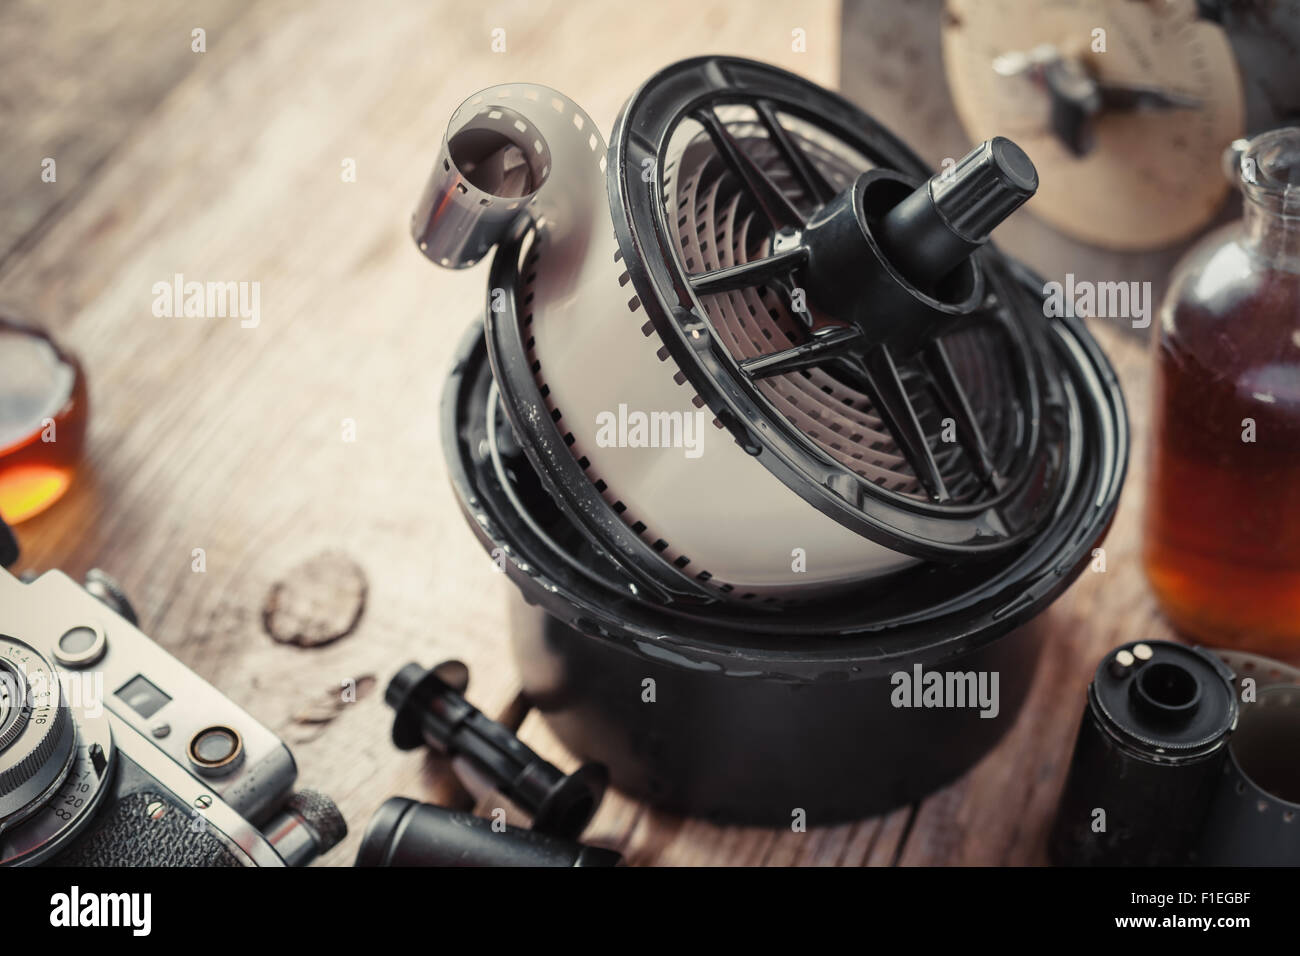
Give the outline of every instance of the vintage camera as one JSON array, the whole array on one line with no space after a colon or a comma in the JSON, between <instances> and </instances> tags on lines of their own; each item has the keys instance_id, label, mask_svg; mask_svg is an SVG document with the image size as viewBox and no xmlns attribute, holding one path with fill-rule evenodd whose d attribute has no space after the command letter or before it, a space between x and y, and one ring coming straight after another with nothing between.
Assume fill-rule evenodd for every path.
<instances>
[{"instance_id":1,"label":"vintage camera","mask_svg":"<svg viewBox=\"0 0 1300 956\"><path fill-rule=\"evenodd\" d=\"M330 799L311 791L292 792L297 767L285 743L138 630L129 606L107 576L91 571L84 588L54 570L26 584L0 569L0 864L232 866L304 865L336 844L346 833L345 821Z\"/></svg>"}]
</instances>

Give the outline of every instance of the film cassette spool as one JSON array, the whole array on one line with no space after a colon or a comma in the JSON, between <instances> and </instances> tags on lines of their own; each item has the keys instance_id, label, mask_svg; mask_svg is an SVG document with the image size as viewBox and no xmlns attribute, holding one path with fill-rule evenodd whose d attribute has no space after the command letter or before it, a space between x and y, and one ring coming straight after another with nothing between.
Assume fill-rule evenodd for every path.
<instances>
[{"instance_id":1,"label":"film cassette spool","mask_svg":"<svg viewBox=\"0 0 1300 956\"><path fill-rule=\"evenodd\" d=\"M1300 669L1251 654L1188 647L1165 641L1127 643L1106 656L1096 670L1049 845L1055 863L1105 865L1300 865L1300 688Z\"/></svg>"},{"instance_id":2,"label":"film cassette spool","mask_svg":"<svg viewBox=\"0 0 1300 956\"><path fill-rule=\"evenodd\" d=\"M1075 865L1182 865L1188 863L1200 837L1239 712L1230 668L1207 651L1166 641L1132 642L1115 649L1100 662L1087 691L1087 702L1048 846L1054 863Z\"/></svg>"}]
</instances>

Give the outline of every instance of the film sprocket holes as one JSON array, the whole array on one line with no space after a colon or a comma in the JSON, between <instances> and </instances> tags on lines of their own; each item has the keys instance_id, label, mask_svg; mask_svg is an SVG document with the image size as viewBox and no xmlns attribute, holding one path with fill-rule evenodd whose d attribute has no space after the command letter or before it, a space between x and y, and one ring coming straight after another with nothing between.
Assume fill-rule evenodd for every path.
<instances>
[{"instance_id":1,"label":"film sprocket holes","mask_svg":"<svg viewBox=\"0 0 1300 956\"><path fill-rule=\"evenodd\" d=\"M615 785L660 805L721 818L787 825L797 809L820 821L860 817L916 798L968 769L1014 720L1037 660L1037 615L1082 570L1111 520L1127 462L1127 424L1115 376L1080 321L1043 318L1039 281L983 241L1036 187L1033 165L1011 142L990 139L940 177L861 109L795 76L753 61L711 56L675 64L650 79L624 106L608 147L587 114L559 92L513 83L477 93L455 112L411 228L420 250L443 267L471 266L492 249L483 326L467 333L445 392L443 434L454 486L471 525L524 595L512 634L526 691L571 750L608 765ZM891 674L914 668L1000 675L1000 709L993 720L970 708L897 709L891 705ZM700 454L688 456L670 442L601 441L601 425L639 413L683 421L703 409L709 421Z\"/></svg>"},{"instance_id":2,"label":"film sprocket holes","mask_svg":"<svg viewBox=\"0 0 1300 956\"><path fill-rule=\"evenodd\" d=\"M63 574L51 571L26 585L0 569L0 864L248 866L305 865L343 838L347 827L331 801L314 791L291 792L297 770L285 743L145 636L127 620Z\"/></svg>"}]
</instances>

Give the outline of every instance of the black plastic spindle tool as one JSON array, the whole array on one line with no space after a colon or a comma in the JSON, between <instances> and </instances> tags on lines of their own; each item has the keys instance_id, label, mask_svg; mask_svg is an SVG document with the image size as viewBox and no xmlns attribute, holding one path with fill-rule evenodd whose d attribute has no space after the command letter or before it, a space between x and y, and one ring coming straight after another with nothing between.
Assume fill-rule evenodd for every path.
<instances>
[{"instance_id":1,"label":"black plastic spindle tool","mask_svg":"<svg viewBox=\"0 0 1300 956\"><path fill-rule=\"evenodd\" d=\"M388 684L384 699L396 712L392 736L395 745L404 751L425 744L439 754L467 759L476 771L485 775L499 792L531 816L533 830L574 839L581 834L599 806L609 779L605 766L589 762L568 776L522 743L507 727L487 717L463 697L468 684L468 669L461 661L449 660L427 670L414 662L403 667Z\"/></svg>"},{"instance_id":2,"label":"black plastic spindle tool","mask_svg":"<svg viewBox=\"0 0 1300 956\"><path fill-rule=\"evenodd\" d=\"M916 284L925 286L944 276L986 242L992 231L1037 192L1038 176L1032 161L1017 144L1000 135L980 144L951 167L933 176L895 206L881 221L879 241L900 271Z\"/></svg>"}]
</instances>

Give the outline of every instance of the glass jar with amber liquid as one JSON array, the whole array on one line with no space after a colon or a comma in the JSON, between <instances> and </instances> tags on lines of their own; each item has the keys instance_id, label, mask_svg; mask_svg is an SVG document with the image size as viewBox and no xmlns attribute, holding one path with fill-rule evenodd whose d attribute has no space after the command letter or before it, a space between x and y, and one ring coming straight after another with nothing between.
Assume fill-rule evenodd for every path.
<instances>
[{"instance_id":1,"label":"glass jar with amber liquid","mask_svg":"<svg viewBox=\"0 0 1300 956\"><path fill-rule=\"evenodd\" d=\"M1164 612L1179 631L1205 644L1253 651L1285 659L1300 660L1300 127L1268 132L1230 151L1226 165L1244 194L1243 218L1206 237L1176 267L1155 338L1150 471L1147 491L1144 560L1147 575Z\"/></svg>"},{"instance_id":2,"label":"glass jar with amber liquid","mask_svg":"<svg viewBox=\"0 0 1300 956\"><path fill-rule=\"evenodd\" d=\"M53 341L47 333L0 314L0 518L13 525L41 513L61 497L70 486L83 453L88 407L86 384L80 364Z\"/></svg>"}]
</instances>

